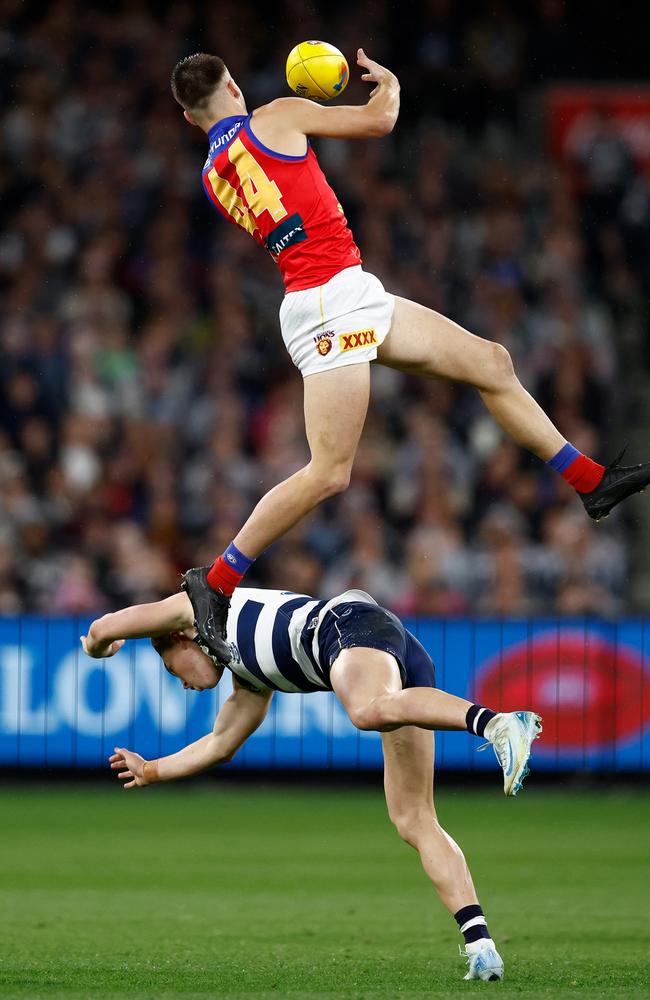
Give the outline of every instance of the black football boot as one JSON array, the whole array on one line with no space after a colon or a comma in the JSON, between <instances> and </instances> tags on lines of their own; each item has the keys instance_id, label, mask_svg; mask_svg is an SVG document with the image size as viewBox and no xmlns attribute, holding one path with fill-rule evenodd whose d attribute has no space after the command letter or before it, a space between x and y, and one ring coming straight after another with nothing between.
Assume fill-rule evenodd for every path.
<instances>
[{"instance_id":1,"label":"black football boot","mask_svg":"<svg viewBox=\"0 0 650 1000\"><path fill-rule=\"evenodd\" d=\"M646 463L628 467L618 465L626 452L624 448L617 459L608 466L599 485L593 490L587 493L578 493L589 516L597 521L607 516L616 505L631 495L642 492L650 482L650 463Z\"/></svg>"},{"instance_id":2,"label":"black football boot","mask_svg":"<svg viewBox=\"0 0 650 1000\"><path fill-rule=\"evenodd\" d=\"M231 651L226 641L226 625L230 601L228 597L213 590L207 582L207 574L210 567L191 568L183 574L181 589L186 591L190 599L195 617L195 627L208 648L221 664L227 665L231 658Z\"/></svg>"}]
</instances>

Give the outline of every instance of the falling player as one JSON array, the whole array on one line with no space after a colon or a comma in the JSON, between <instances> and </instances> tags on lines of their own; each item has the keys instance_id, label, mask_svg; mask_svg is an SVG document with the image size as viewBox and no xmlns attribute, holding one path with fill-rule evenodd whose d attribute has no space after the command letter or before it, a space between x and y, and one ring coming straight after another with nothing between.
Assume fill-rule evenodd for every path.
<instances>
[{"instance_id":1,"label":"falling player","mask_svg":"<svg viewBox=\"0 0 650 1000\"><path fill-rule=\"evenodd\" d=\"M433 802L434 745L433 730L464 730L487 739L503 768L505 793L516 795L525 776L532 742L541 732L540 717L531 712L498 713L435 688L434 664L422 646L394 615L378 606L370 595L353 589L326 602L287 592L241 588L235 592L227 625L228 657L234 690L217 715L213 732L169 756L149 761L127 748L116 748L109 761L129 789L192 775L229 759L264 720L274 690L289 692L334 691L355 727L382 732L385 792L389 815L403 839L417 850L426 873L463 933L469 968L466 979L497 980L503 978L503 963L490 936L465 859L459 847L439 825ZM217 685L225 668L210 652L206 636L196 627L191 585L188 594L181 592L159 602L127 608L94 621L81 644L91 657L113 656L128 638L150 636L168 671L180 678L184 687L202 691Z\"/></svg>"},{"instance_id":2,"label":"falling player","mask_svg":"<svg viewBox=\"0 0 650 1000\"><path fill-rule=\"evenodd\" d=\"M225 628L230 596L256 558L324 499L346 490L367 411L370 378L369 365L374 360L402 371L468 383L476 387L491 414L505 432L563 476L577 491L589 515L597 521L625 498L650 483L650 463L632 467L602 466L569 444L516 377L509 354L502 345L476 337L438 313L386 292L378 279L361 268L361 257L337 198L320 169L308 136L348 139L384 136L393 129L399 112L399 84L396 76L358 50L357 63L365 70L362 79L376 84L365 106L322 106L300 98L280 98L248 114L243 95L220 58L200 52L177 63L172 76L172 91L187 120L208 134L209 150L202 178L207 197L222 216L247 231L277 261L287 290L279 312L282 335L290 356L303 375L306 434L311 454L309 464L265 495L227 549L210 567L196 568L185 576L204 592L194 600L198 621L213 653L226 660Z\"/></svg>"}]
</instances>

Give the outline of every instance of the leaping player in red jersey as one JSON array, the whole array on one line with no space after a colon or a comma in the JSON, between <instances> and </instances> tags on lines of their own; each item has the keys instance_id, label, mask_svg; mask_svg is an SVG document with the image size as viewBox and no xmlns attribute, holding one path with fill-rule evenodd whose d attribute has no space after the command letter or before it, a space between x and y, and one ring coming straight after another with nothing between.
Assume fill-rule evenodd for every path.
<instances>
[{"instance_id":1,"label":"leaping player in red jersey","mask_svg":"<svg viewBox=\"0 0 650 1000\"><path fill-rule=\"evenodd\" d=\"M183 585L191 599L199 630L209 640L212 653L227 663L230 653L224 637L230 597L254 560L322 501L347 488L369 401L370 364L373 360L405 372L463 382L475 386L499 427L553 468L575 488L589 515L597 521L628 495L641 491L650 481L650 463L631 467L601 466L569 444L517 379L509 354L502 345L479 338L433 310L386 292L378 279L361 268L361 256L340 205L319 166L308 136L356 140L390 134L398 118L400 88L396 76L358 50L357 62L365 71L361 79L376 84L365 106L323 106L298 97L281 98L248 113L242 93L220 58L200 52L177 63L172 75L172 91L188 122L201 128L209 138L209 155L203 171L203 184L209 200L223 217L247 231L277 261L287 289L280 310L280 326L287 350L303 376L306 434L312 457L307 466L266 493L226 551L210 566L187 571Z\"/></svg>"}]
</instances>

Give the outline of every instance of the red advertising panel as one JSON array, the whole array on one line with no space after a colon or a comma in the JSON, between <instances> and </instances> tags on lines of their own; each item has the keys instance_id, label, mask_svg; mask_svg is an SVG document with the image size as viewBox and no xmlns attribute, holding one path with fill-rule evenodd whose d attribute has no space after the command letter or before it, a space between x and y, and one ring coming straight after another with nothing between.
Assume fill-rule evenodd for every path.
<instances>
[{"instance_id":1,"label":"red advertising panel","mask_svg":"<svg viewBox=\"0 0 650 1000\"><path fill-rule=\"evenodd\" d=\"M545 98L547 140L549 152L558 159L574 159L589 142L598 118L604 115L613 122L636 160L641 163L650 163L650 84L628 84L624 86L609 86L591 85L571 86L567 85L550 88Z\"/></svg>"},{"instance_id":2,"label":"red advertising panel","mask_svg":"<svg viewBox=\"0 0 650 1000\"><path fill-rule=\"evenodd\" d=\"M476 686L475 701L506 711L514 710L515 706L532 704L543 717L544 731L540 752L566 752L585 751L636 738L650 723L650 684L645 682L646 670L642 653L633 647L587 632L568 629L540 634L504 650L481 667Z\"/></svg>"}]
</instances>

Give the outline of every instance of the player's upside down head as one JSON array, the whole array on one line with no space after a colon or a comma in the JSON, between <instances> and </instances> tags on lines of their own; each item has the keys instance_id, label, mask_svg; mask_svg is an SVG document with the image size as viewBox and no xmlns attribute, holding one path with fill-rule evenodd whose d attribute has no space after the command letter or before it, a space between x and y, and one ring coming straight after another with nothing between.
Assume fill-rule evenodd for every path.
<instances>
[{"instance_id":1,"label":"player's upside down head","mask_svg":"<svg viewBox=\"0 0 650 1000\"><path fill-rule=\"evenodd\" d=\"M161 658L166 670L172 675L179 678L184 688L197 691L202 691L214 688L220 681L224 668L216 664L213 658L202 650L195 639L190 638L182 632L176 631L150 638L151 644Z\"/></svg>"}]
</instances>

